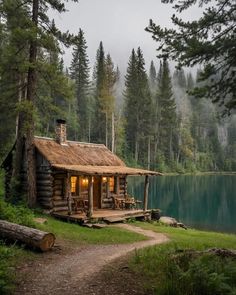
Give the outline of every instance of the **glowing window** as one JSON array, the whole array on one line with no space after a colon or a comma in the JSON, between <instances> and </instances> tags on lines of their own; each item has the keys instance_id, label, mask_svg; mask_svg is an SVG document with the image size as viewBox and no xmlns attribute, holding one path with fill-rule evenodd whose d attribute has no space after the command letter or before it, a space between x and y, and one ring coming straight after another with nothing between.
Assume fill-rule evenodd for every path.
<instances>
[{"instance_id":1,"label":"glowing window","mask_svg":"<svg viewBox=\"0 0 236 295\"><path fill-rule=\"evenodd\" d=\"M87 191L88 189L88 178L86 177L80 177L80 184L81 192Z\"/></svg>"},{"instance_id":2,"label":"glowing window","mask_svg":"<svg viewBox=\"0 0 236 295\"><path fill-rule=\"evenodd\" d=\"M76 176L72 176L71 179L71 193L76 193L76 191L77 177Z\"/></svg>"},{"instance_id":3,"label":"glowing window","mask_svg":"<svg viewBox=\"0 0 236 295\"><path fill-rule=\"evenodd\" d=\"M114 192L115 190L115 182L114 177L110 177L109 180L109 182L110 192Z\"/></svg>"}]
</instances>

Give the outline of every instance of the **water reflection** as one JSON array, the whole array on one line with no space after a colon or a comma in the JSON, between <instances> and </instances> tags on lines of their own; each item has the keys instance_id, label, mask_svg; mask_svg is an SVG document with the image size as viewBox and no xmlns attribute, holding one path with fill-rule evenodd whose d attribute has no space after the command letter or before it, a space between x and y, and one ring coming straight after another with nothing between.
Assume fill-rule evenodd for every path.
<instances>
[{"instance_id":1,"label":"water reflection","mask_svg":"<svg viewBox=\"0 0 236 295\"><path fill-rule=\"evenodd\" d=\"M163 214L174 217L189 226L202 229L207 229L211 230L236 233L236 175L211 175L207 176L176 176L150 177L149 198L148 208L160 208ZM130 194L134 195L142 201L144 188L144 177L129 177L128 182L128 190Z\"/></svg>"}]
</instances>

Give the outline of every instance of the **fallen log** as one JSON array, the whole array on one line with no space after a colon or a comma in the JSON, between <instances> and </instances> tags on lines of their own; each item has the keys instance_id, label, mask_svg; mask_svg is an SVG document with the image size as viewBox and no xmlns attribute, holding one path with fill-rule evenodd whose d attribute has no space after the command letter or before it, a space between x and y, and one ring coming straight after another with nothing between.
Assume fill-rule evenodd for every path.
<instances>
[{"instance_id":1,"label":"fallen log","mask_svg":"<svg viewBox=\"0 0 236 295\"><path fill-rule=\"evenodd\" d=\"M13 241L18 241L23 243L30 247L38 249L44 252L49 250L53 247L55 240L55 236L51 233L44 232L39 230L24 226L12 223L2 220L0 220L0 239L3 239Z\"/></svg>"}]
</instances>

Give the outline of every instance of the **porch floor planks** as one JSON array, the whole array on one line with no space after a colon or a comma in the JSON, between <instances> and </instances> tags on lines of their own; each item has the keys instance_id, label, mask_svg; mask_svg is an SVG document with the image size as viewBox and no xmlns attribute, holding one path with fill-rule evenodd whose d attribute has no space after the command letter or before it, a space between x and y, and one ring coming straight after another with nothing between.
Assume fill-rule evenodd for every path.
<instances>
[{"instance_id":1,"label":"porch floor planks","mask_svg":"<svg viewBox=\"0 0 236 295\"><path fill-rule=\"evenodd\" d=\"M121 221L125 221L125 219L134 218L139 218L144 217L150 214L150 209L145 212L142 210L110 210L98 209L93 211L92 219L104 220L105 221L112 222L113 219L115 223L116 222ZM59 219L76 222L81 222L87 219L86 214L84 213L74 214L68 215L68 211L62 211L60 212L56 212L52 214L55 217Z\"/></svg>"}]
</instances>

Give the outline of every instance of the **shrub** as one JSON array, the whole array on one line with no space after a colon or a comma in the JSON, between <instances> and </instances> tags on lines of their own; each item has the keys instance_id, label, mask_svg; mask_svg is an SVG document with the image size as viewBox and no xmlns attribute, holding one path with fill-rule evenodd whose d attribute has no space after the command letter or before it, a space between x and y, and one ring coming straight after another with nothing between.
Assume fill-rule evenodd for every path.
<instances>
[{"instance_id":1,"label":"shrub","mask_svg":"<svg viewBox=\"0 0 236 295\"><path fill-rule=\"evenodd\" d=\"M206 253L199 255L193 251L180 253L179 251L166 245L166 248L151 248L137 252L134 258L135 270L139 266L148 279L147 289L151 294L166 295L236 295L236 262L235 258L229 257L219 257L214 254Z\"/></svg>"},{"instance_id":2,"label":"shrub","mask_svg":"<svg viewBox=\"0 0 236 295\"><path fill-rule=\"evenodd\" d=\"M10 204L5 202L4 200L0 199L0 219L2 219L15 223L31 227L35 227L35 224L33 220L34 215L33 214L31 210L27 208L22 205L14 206Z\"/></svg>"},{"instance_id":3,"label":"shrub","mask_svg":"<svg viewBox=\"0 0 236 295\"><path fill-rule=\"evenodd\" d=\"M1 260L0 267L0 294L4 295L7 294L11 294L13 291L14 287L13 282L14 278L14 274L12 269L11 267L10 260L14 258L15 252L14 247L6 247L2 244L0 244L0 262Z\"/></svg>"}]
</instances>

